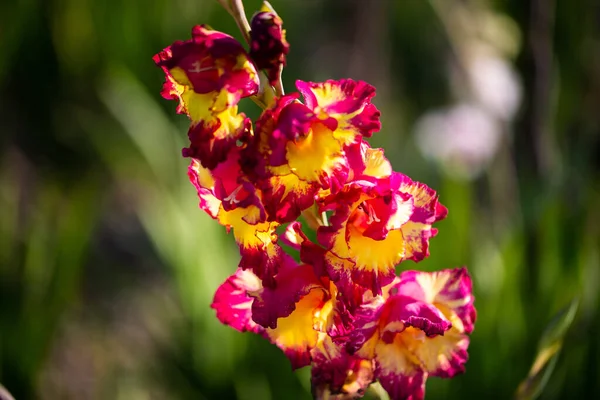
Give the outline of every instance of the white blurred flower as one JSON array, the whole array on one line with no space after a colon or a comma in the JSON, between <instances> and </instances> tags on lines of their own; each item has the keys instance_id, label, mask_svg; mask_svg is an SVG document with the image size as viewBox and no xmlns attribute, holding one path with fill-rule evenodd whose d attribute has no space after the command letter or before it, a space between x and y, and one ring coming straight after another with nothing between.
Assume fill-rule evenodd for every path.
<instances>
[{"instance_id":1,"label":"white blurred flower","mask_svg":"<svg viewBox=\"0 0 600 400\"><path fill-rule=\"evenodd\" d=\"M505 121L511 120L514 116L520 106L522 95L521 83L517 74L509 63L502 58L482 49L478 49L467 61L466 70L473 95L477 101L496 117Z\"/></svg>"},{"instance_id":2,"label":"white blurred flower","mask_svg":"<svg viewBox=\"0 0 600 400\"><path fill-rule=\"evenodd\" d=\"M417 145L425 156L439 163L450 173L460 178L471 179L479 175L493 157L498 147L502 133L502 128L499 122L487 111L480 106L464 103L445 109L432 111L422 116L415 125L415 130Z\"/></svg>"}]
</instances>

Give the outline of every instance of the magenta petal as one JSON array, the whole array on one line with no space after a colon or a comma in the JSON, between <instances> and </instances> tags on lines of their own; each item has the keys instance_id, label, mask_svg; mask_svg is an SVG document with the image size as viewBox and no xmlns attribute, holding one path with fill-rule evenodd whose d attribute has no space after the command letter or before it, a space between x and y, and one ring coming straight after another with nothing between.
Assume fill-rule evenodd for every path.
<instances>
[{"instance_id":1,"label":"magenta petal","mask_svg":"<svg viewBox=\"0 0 600 400\"><path fill-rule=\"evenodd\" d=\"M374 297L360 305L354 312L354 331L350 333L346 347L349 353L353 354L357 351L376 333L379 328L378 322L381 316L382 310L385 304L385 300L381 297Z\"/></svg>"},{"instance_id":2,"label":"magenta petal","mask_svg":"<svg viewBox=\"0 0 600 400\"><path fill-rule=\"evenodd\" d=\"M445 364L440 366L436 371L430 371L430 375L442 378L451 378L459 374L464 373L465 369L465 365L468 360L469 356L467 351L470 341L469 337L465 335L459 343L457 347L451 352Z\"/></svg>"},{"instance_id":3,"label":"magenta petal","mask_svg":"<svg viewBox=\"0 0 600 400\"><path fill-rule=\"evenodd\" d=\"M379 131L381 128L380 115L380 111L372 104L368 104L365 108L362 113L351 119L350 122L364 137L371 137L373 133Z\"/></svg>"},{"instance_id":4,"label":"magenta petal","mask_svg":"<svg viewBox=\"0 0 600 400\"><path fill-rule=\"evenodd\" d=\"M313 112L304 105L298 102L290 102L286 99L282 98L279 104L284 104L284 106L279 106L279 111L277 119L277 124L271 135L269 142L272 152L268 162L272 166L279 166L287 163L286 153L288 141L292 141L308 134L311 128L311 124L317 120Z\"/></svg>"},{"instance_id":5,"label":"magenta petal","mask_svg":"<svg viewBox=\"0 0 600 400\"><path fill-rule=\"evenodd\" d=\"M316 348L311 352L312 358L311 383L313 395L316 399L328 399L332 395L342 395L342 398L357 398L362 396L367 388L372 383L374 376L374 370L372 361L349 355L340 347L333 344L326 338L322 348Z\"/></svg>"},{"instance_id":6,"label":"magenta petal","mask_svg":"<svg viewBox=\"0 0 600 400\"><path fill-rule=\"evenodd\" d=\"M419 271L406 271L401 274L400 278L400 282L396 287L399 295L406 295L418 300L433 303L433 302L444 305L457 314L464 326L464 332L468 334L472 332L476 318L476 311L474 305L474 297L472 294L472 282L470 277L466 268L458 268L454 269L448 269L431 273Z\"/></svg>"},{"instance_id":7,"label":"magenta petal","mask_svg":"<svg viewBox=\"0 0 600 400\"><path fill-rule=\"evenodd\" d=\"M265 287L261 293L257 295L252 306L252 317L256 323L266 328L276 329L278 318L286 317L294 311L297 302L313 288L323 287L321 283L314 274L312 266L308 265L295 265L295 262L290 257L286 257L287 261L285 266L280 270L275 279L275 285L273 288Z\"/></svg>"},{"instance_id":8,"label":"magenta petal","mask_svg":"<svg viewBox=\"0 0 600 400\"><path fill-rule=\"evenodd\" d=\"M248 331L256 333L262 333L264 329L252 320L252 311L251 309L254 299L247 293L259 291L261 287L260 281L256 275L249 271L239 269L231 276L217 289L211 307L216 310L217 317L223 324L228 325L239 331L243 332Z\"/></svg>"},{"instance_id":9,"label":"magenta petal","mask_svg":"<svg viewBox=\"0 0 600 400\"><path fill-rule=\"evenodd\" d=\"M377 371L378 379L382 386L387 392L390 397L390 400L420 400L424 399L425 391L425 383L427 378L427 374L421 371L416 371L414 375L404 375L388 374Z\"/></svg>"},{"instance_id":10,"label":"magenta petal","mask_svg":"<svg viewBox=\"0 0 600 400\"><path fill-rule=\"evenodd\" d=\"M343 79L338 81L331 80L321 83L306 82L298 80L296 86L299 92L304 96L306 105L313 110L317 107L323 107L327 113L338 114L350 114L360 110L375 96L375 88L363 81L354 81L350 79ZM336 95L327 99L327 104L319 103L319 99L314 93L327 87L338 89Z\"/></svg>"},{"instance_id":11,"label":"magenta petal","mask_svg":"<svg viewBox=\"0 0 600 400\"><path fill-rule=\"evenodd\" d=\"M282 263L285 254L278 244L274 245L273 254L270 255L262 249L254 248L246 248L240 247L241 261L240 259L239 267L245 270L252 270L262 281L265 286L272 287L275 285L274 277L277 273Z\"/></svg>"},{"instance_id":12,"label":"magenta petal","mask_svg":"<svg viewBox=\"0 0 600 400\"><path fill-rule=\"evenodd\" d=\"M401 295L394 295L389 298L386 304L386 326L383 330L382 337L387 343L393 341L393 335L402 331L407 327L411 326L420 329L429 337L434 337L437 335L442 335L453 326L451 322L433 305L414 300L413 298ZM393 322L400 322L402 323L400 328Z\"/></svg>"}]
</instances>

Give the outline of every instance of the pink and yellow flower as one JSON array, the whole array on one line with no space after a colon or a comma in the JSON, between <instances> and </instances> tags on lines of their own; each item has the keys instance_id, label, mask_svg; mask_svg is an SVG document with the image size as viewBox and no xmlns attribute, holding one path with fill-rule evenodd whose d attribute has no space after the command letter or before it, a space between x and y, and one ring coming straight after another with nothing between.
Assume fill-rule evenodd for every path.
<instances>
[{"instance_id":1,"label":"pink and yellow flower","mask_svg":"<svg viewBox=\"0 0 600 400\"><path fill-rule=\"evenodd\" d=\"M350 169L348 154L352 152L352 147L360 147L364 136L369 136L380 127L379 112L370 102L375 93L374 88L366 83L347 80L331 81L321 84L298 81L296 86L304 97L306 104L299 103L297 94L280 97L273 107L265 111L257 123L257 144L251 149L260 158L250 165L258 179L270 217L283 222L290 222L297 218L301 211L313 204L315 195L319 189L338 190L347 182Z\"/></svg>"},{"instance_id":2,"label":"pink and yellow flower","mask_svg":"<svg viewBox=\"0 0 600 400\"><path fill-rule=\"evenodd\" d=\"M376 294L380 293L381 287L390 283L395 278L395 266L405 260L420 261L428 255L428 241L438 232L430 225L446 216L446 209L438 201L435 192L423 184L413 181L405 175L395 172L384 178L375 178L363 174L372 167L384 175L388 169L381 160L374 162L368 161L361 175L338 191L319 200L323 211L334 210L329 226L323 226L318 229L318 240L327 250L324 255L325 268L329 276L344 290L349 285L355 283L371 290ZM379 160L374 155L370 160Z\"/></svg>"},{"instance_id":3,"label":"pink and yellow flower","mask_svg":"<svg viewBox=\"0 0 600 400\"><path fill-rule=\"evenodd\" d=\"M365 359L373 359L375 363L375 376L393 399L423 399L426 379L429 375L446 378L450 378L464 371L464 365L468 358L467 350L469 343L468 335L472 330L476 315L474 307L470 278L465 268L459 268L432 273L413 271L404 272L396 283L392 284L388 295L377 297L362 306L355 315L355 330L351 335L348 344L349 352Z\"/></svg>"},{"instance_id":4,"label":"pink and yellow flower","mask_svg":"<svg viewBox=\"0 0 600 400\"><path fill-rule=\"evenodd\" d=\"M277 243L278 236L275 231L279 225L277 222L270 222L266 220L266 215L260 199L260 194L252 184L244 179L240 172L238 164L239 150L236 146L230 151L227 159L216 167L212 171L202 166L198 160L194 159L188 169L188 175L192 183L196 188L200 202L200 208L206 212L229 230L233 230L234 237L239 247L241 256L240 267L244 269L250 269L269 285L273 283L273 277L277 272L283 256L283 251Z\"/></svg>"},{"instance_id":5,"label":"pink and yellow flower","mask_svg":"<svg viewBox=\"0 0 600 400\"><path fill-rule=\"evenodd\" d=\"M217 316L222 322L242 331L250 331L261 334L282 349L291 361L293 368L309 365L311 361L311 352L323 340L330 337L327 332L347 330L336 326L348 321L340 316L344 309L338 308L337 291L332 283L319 279L314 273L312 266L305 264L298 264L288 257L284 257L273 287L263 286L260 279L253 273L240 269L218 289L212 307L217 310Z\"/></svg>"},{"instance_id":6,"label":"pink and yellow flower","mask_svg":"<svg viewBox=\"0 0 600 400\"><path fill-rule=\"evenodd\" d=\"M259 278L251 272L240 269L220 286L216 293L212 306L216 310L218 319L222 322L242 332L249 331L261 335L279 347L289 359L294 369L312 364L312 387L316 398L323 399L338 395L342 398L354 398L363 394L374 378L373 362L348 353L343 339L335 339L331 332L351 331L341 327L345 322L343 314L346 312L337 298L338 294L334 284L317 278L311 266L306 264L298 265L288 258L276 278L276 288L263 287Z\"/></svg>"},{"instance_id":7,"label":"pink and yellow flower","mask_svg":"<svg viewBox=\"0 0 600 400\"><path fill-rule=\"evenodd\" d=\"M226 158L227 151L250 129L250 120L238 112L237 105L240 99L257 93L259 86L258 72L241 44L229 35L213 30L203 25L193 27L191 40L177 41L154 56L154 60L164 71L166 78L162 93L164 98L179 100L177 112L187 114L192 122L188 134L191 143L189 148L184 149L184 156L198 158L204 166L211 169Z\"/></svg>"},{"instance_id":8,"label":"pink and yellow flower","mask_svg":"<svg viewBox=\"0 0 600 400\"><path fill-rule=\"evenodd\" d=\"M353 143L362 137L369 137L381 127L379 110L370 101L375 95L375 88L364 81L356 81L349 79L341 80L330 80L320 83L297 81L296 85L299 92L304 96L306 106L311 110L322 120L332 118L337 122L334 131L334 137L346 145Z\"/></svg>"}]
</instances>

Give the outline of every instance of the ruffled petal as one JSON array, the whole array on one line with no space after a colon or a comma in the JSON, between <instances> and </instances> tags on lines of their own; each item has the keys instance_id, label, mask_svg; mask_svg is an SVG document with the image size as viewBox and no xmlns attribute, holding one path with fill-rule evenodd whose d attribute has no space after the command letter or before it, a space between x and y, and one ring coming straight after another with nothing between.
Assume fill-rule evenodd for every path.
<instances>
[{"instance_id":1,"label":"ruffled petal","mask_svg":"<svg viewBox=\"0 0 600 400\"><path fill-rule=\"evenodd\" d=\"M379 293L382 286L386 285L392 281L395 275L395 266L405 258L405 241L401 228L410 219L413 207L411 195L396 191L391 191L387 180L365 181L350 182L340 191L321 201L323 209L333 206L336 210L330 221L330 226L319 227L317 234L318 240L330 252L325 257L328 272L334 281L351 281L370 289L375 293Z\"/></svg>"},{"instance_id":2,"label":"ruffled petal","mask_svg":"<svg viewBox=\"0 0 600 400\"><path fill-rule=\"evenodd\" d=\"M321 119L333 118L337 121L336 138L341 140L346 145L356 141L356 135L371 136L373 132L380 129L379 112L370 100L375 96L375 88L362 81L355 81L348 79L338 81L330 80L320 83L297 81L296 85L300 93L304 96L307 107L313 110Z\"/></svg>"},{"instance_id":3,"label":"ruffled petal","mask_svg":"<svg viewBox=\"0 0 600 400\"><path fill-rule=\"evenodd\" d=\"M234 236L239 246L241 258L240 267L244 269L252 269L263 281L264 285L269 286L275 286L274 277L277 273L281 264L285 254L277 242L277 238L276 229L279 225L274 222L265 222L254 224L247 223L244 219L247 211L244 209L237 209L227 213L227 225L233 228Z\"/></svg>"},{"instance_id":4,"label":"ruffled petal","mask_svg":"<svg viewBox=\"0 0 600 400\"><path fill-rule=\"evenodd\" d=\"M267 337L283 351L289 359L294 369L302 367L310 364L310 352L317 344L320 333L313 329L314 319L315 312L321 308L325 301L326 297L326 292L320 288L316 288L311 290L297 302L294 310L289 316L277 319L277 328L265 330Z\"/></svg>"},{"instance_id":5,"label":"ruffled petal","mask_svg":"<svg viewBox=\"0 0 600 400\"><path fill-rule=\"evenodd\" d=\"M311 381L312 390L314 398L319 399L353 399L358 397L362 397L366 389L372 382L374 378L374 369L372 361L349 355L342 346L333 342L329 337L324 335L318 346L311 351L312 360Z\"/></svg>"},{"instance_id":6,"label":"ruffled petal","mask_svg":"<svg viewBox=\"0 0 600 400\"><path fill-rule=\"evenodd\" d=\"M266 288L256 295L252 310L253 318L255 322L264 327L273 329L277 328L277 322L279 318L284 318L290 315L296 307L296 303L313 289L324 288L321 282L315 275L312 266L304 264L299 265L290 257L285 257L285 264L280 268L279 272L275 278L275 287L271 288Z\"/></svg>"},{"instance_id":7,"label":"ruffled petal","mask_svg":"<svg viewBox=\"0 0 600 400\"><path fill-rule=\"evenodd\" d=\"M388 356L388 361L377 369L377 376L379 381L388 394L391 400L420 400L424 399L425 393L425 386L427 374L420 370L414 369L404 374L398 374L391 371L398 370L406 370L403 366L404 361L401 354L391 352Z\"/></svg>"},{"instance_id":8,"label":"ruffled petal","mask_svg":"<svg viewBox=\"0 0 600 400\"><path fill-rule=\"evenodd\" d=\"M217 218L218 213L221 207L221 202L215 195L214 189L215 187L215 179L209 170L203 167L202 166L199 160L193 159L188 169L188 176L191 183L193 184L197 191L198 196L200 200L199 207L213 218Z\"/></svg>"},{"instance_id":9,"label":"ruffled petal","mask_svg":"<svg viewBox=\"0 0 600 400\"><path fill-rule=\"evenodd\" d=\"M410 327L418 329L421 333L411 330L410 338L418 338L431 337L442 335L452 327L451 322L445 317L443 313L434 306L424 302L416 301L411 297L400 295L393 295L387 301L385 307L385 316L380 322L380 329L379 333L381 340L390 343L396 334L401 334Z\"/></svg>"},{"instance_id":10,"label":"ruffled petal","mask_svg":"<svg viewBox=\"0 0 600 400\"><path fill-rule=\"evenodd\" d=\"M236 152L232 152L225 161L212 171L200 165L199 161L194 159L188 170L190 180L196 188L200 201L200 207L230 231L232 229L242 257L239 266L244 269L250 269L263 280L265 285L270 286L274 284L274 278L283 262L284 253L277 242L278 238L276 231L279 225L277 222L269 222L260 199L260 194L250 182L241 179L237 165Z\"/></svg>"},{"instance_id":11,"label":"ruffled petal","mask_svg":"<svg viewBox=\"0 0 600 400\"><path fill-rule=\"evenodd\" d=\"M192 123L188 133L191 143L189 147L183 150L183 156L199 159L204 167L212 169L227 157L227 152L251 127L250 121L242 114L238 114L237 105L240 99L257 93L259 83L257 71L241 44L230 36L213 30L205 26L195 26L192 31L192 40L177 41L154 57L154 61L162 68L166 76L166 81L162 93L165 98L179 100L177 112L187 114Z\"/></svg>"},{"instance_id":12,"label":"ruffled petal","mask_svg":"<svg viewBox=\"0 0 600 400\"><path fill-rule=\"evenodd\" d=\"M310 207L314 204L314 197L319 188L317 182L308 182L299 178L287 165L282 167L270 168L272 176L259 183L263 196L265 207L270 219L283 223L295 220L302 212Z\"/></svg>"},{"instance_id":13,"label":"ruffled petal","mask_svg":"<svg viewBox=\"0 0 600 400\"><path fill-rule=\"evenodd\" d=\"M221 111L210 111L210 115L205 116L197 122L192 124L188 131L188 137L190 141L190 146L182 150L183 157L190 157L199 159L203 166L212 170L220 163L226 160L230 151L235 148L237 141L250 134L252 128L250 119L246 117L243 113L238 114L236 105Z\"/></svg>"},{"instance_id":14,"label":"ruffled petal","mask_svg":"<svg viewBox=\"0 0 600 400\"><path fill-rule=\"evenodd\" d=\"M380 179L390 177L393 171L391 164L387 158L385 157L383 149L378 148L374 149L370 148L366 148L364 151L364 169L360 174L364 176L369 176Z\"/></svg>"},{"instance_id":15,"label":"ruffled petal","mask_svg":"<svg viewBox=\"0 0 600 400\"><path fill-rule=\"evenodd\" d=\"M170 87L162 93L169 99L179 99L181 112L188 112L188 103L185 97L189 92L204 94L224 90L235 95L231 105L236 105L239 98L249 96L258 92L259 85L258 74L255 68L241 44L232 37L221 32L215 31L204 25L199 25L192 28L192 40L177 41L153 57L156 64L162 68L168 78L165 88Z\"/></svg>"},{"instance_id":16,"label":"ruffled petal","mask_svg":"<svg viewBox=\"0 0 600 400\"><path fill-rule=\"evenodd\" d=\"M381 295L364 302L355 312L354 329L345 345L349 353L367 359L374 359L376 367L376 376L392 398L422 398L424 394L424 383L428 375L449 378L463 372L468 358L467 350L469 342L465 327L474 321L474 309L472 305L471 283L464 268L433 273L410 271L404 273L394 282L383 290Z\"/></svg>"},{"instance_id":17,"label":"ruffled petal","mask_svg":"<svg viewBox=\"0 0 600 400\"><path fill-rule=\"evenodd\" d=\"M414 354L420 361L422 368L432 376L447 378L451 378L465 371L465 365L468 359L468 355L469 337L459 332L459 329L453 327L442 335L427 339L425 344L414 349ZM456 323L457 319L453 318L452 322Z\"/></svg>"},{"instance_id":18,"label":"ruffled petal","mask_svg":"<svg viewBox=\"0 0 600 400\"><path fill-rule=\"evenodd\" d=\"M336 121L321 121L304 105L298 102L296 95L289 95L281 98L270 108L263 113L257 122L257 133L251 142L243 152L242 168L261 191L270 220L282 223L294 221L302 212L314 204L314 196L320 188L336 190L346 183L349 170L348 162L340 142L334 138L331 128L328 124Z\"/></svg>"},{"instance_id":19,"label":"ruffled petal","mask_svg":"<svg viewBox=\"0 0 600 400\"><path fill-rule=\"evenodd\" d=\"M454 327L458 329L460 333L464 332L468 334L472 332L476 318L476 311L474 305L474 297L472 294L472 282L470 277L466 268L458 268L454 269L448 269L431 273L416 271L406 271L401 274L400 278L400 282L396 287L399 294L403 294L434 305L438 308L449 318L455 313L460 320L453 323Z\"/></svg>"},{"instance_id":20,"label":"ruffled petal","mask_svg":"<svg viewBox=\"0 0 600 400\"><path fill-rule=\"evenodd\" d=\"M379 339L380 321L383 307L386 303L385 296L376 296L365 300L354 312L354 329L350 334L346 346L349 353L354 354L360 350L359 355L364 358L371 359L375 358L375 348Z\"/></svg>"},{"instance_id":21,"label":"ruffled petal","mask_svg":"<svg viewBox=\"0 0 600 400\"><path fill-rule=\"evenodd\" d=\"M248 293L258 292L262 286L259 278L250 271L245 271L239 268L233 275L228 278L216 291L211 307L216 310L217 317L223 324L228 325L241 332L249 331L256 333L260 333L264 332L264 328L255 323L252 318L252 304L254 300Z\"/></svg>"},{"instance_id":22,"label":"ruffled petal","mask_svg":"<svg viewBox=\"0 0 600 400\"><path fill-rule=\"evenodd\" d=\"M399 191L410 194L414 200L415 211L410 219L414 222L428 224L432 224L446 217L448 211L438 202L438 197L435 191L422 183L414 181L407 176L394 171L392 179L393 181L392 186L397 187Z\"/></svg>"}]
</instances>

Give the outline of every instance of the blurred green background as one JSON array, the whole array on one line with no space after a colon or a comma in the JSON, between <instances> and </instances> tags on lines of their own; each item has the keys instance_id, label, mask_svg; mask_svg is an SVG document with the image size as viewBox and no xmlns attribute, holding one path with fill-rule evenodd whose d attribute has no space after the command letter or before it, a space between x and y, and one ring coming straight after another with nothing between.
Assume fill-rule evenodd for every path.
<instances>
[{"instance_id":1,"label":"blurred green background","mask_svg":"<svg viewBox=\"0 0 600 400\"><path fill-rule=\"evenodd\" d=\"M187 39L194 24L205 23L241 38L233 21L214 0L13 0L0 5L0 382L18 399L310 399L308 368L292 373L285 357L265 340L220 325L209 307L215 289L236 267L239 257L232 237L198 209L195 189L187 182L186 165L179 152L186 144L187 119L159 94L164 77L150 57L177 39ZM600 395L600 2L593 0L272 0L283 19L291 49L283 80L288 93L297 79L316 81L348 77L365 80L377 86L383 127L371 140L373 147L383 147L396 169L435 188L450 211L431 244L431 257L416 267L431 270L467 265L473 277L478 317L466 373L452 380L429 379L427 398L511 398L533 362L542 333L555 314L576 297L580 305L542 399L589 398ZM261 6L259 1L245 1L248 17ZM254 117L259 112L249 100L241 108ZM401 268L415 268L411 261Z\"/></svg>"}]
</instances>

